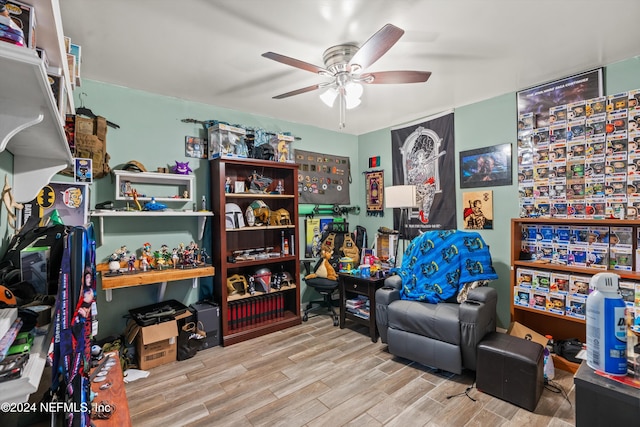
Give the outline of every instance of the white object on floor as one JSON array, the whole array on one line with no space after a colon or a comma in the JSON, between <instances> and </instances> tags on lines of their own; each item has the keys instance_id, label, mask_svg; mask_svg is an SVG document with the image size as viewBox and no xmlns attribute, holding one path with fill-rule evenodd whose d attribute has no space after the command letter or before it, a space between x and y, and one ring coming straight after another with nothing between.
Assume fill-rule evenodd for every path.
<instances>
[{"instance_id":1,"label":"white object on floor","mask_svg":"<svg viewBox=\"0 0 640 427\"><path fill-rule=\"evenodd\" d=\"M129 383L135 381L139 379L148 377L150 373L151 372L137 369L127 369L124 373L124 381L125 383Z\"/></svg>"}]
</instances>

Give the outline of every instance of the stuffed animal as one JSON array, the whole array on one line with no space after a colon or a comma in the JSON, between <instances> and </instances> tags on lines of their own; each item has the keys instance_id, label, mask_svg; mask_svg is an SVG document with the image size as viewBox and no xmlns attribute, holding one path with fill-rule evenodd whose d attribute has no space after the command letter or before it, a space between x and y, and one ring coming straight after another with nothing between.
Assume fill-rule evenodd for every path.
<instances>
[{"instance_id":1,"label":"stuffed animal","mask_svg":"<svg viewBox=\"0 0 640 427\"><path fill-rule=\"evenodd\" d=\"M329 261L333 253L329 246L323 245L321 249L321 261L317 264L315 272L307 275L304 279L321 278L325 278L331 280L337 280L338 277L334 268Z\"/></svg>"}]
</instances>

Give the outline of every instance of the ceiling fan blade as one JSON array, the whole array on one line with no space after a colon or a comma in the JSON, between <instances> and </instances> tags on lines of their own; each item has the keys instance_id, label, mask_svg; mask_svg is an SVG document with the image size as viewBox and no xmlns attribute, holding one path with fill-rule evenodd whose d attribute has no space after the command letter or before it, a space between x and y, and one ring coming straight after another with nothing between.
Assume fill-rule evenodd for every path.
<instances>
[{"instance_id":1,"label":"ceiling fan blade","mask_svg":"<svg viewBox=\"0 0 640 427\"><path fill-rule=\"evenodd\" d=\"M299 89L289 92L278 95L273 97L273 99L281 99L297 95L315 90L319 89L321 86L320 84L316 84L314 85Z\"/></svg>"},{"instance_id":2,"label":"ceiling fan blade","mask_svg":"<svg viewBox=\"0 0 640 427\"><path fill-rule=\"evenodd\" d=\"M352 58L349 63L350 66L357 65L362 69L369 67L387 52L400 38L404 33L405 31L391 24L387 24L379 30L362 45Z\"/></svg>"},{"instance_id":3,"label":"ceiling fan blade","mask_svg":"<svg viewBox=\"0 0 640 427\"><path fill-rule=\"evenodd\" d=\"M332 73L325 69L315 65L293 58L272 52L267 52L262 54L263 57L294 67L304 70L319 74L323 74L332 75Z\"/></svg>"},{"instance_id":4,"label":"ceiling fan blade","mask_svg":"<svg viewBox=\"0 0 640 427\"><path fill-rule=\"evenodd\" d=\"M414 83L426 82L432 74L431 72L417 71L385 71L381 72L377 72L364 74L359 78L363 83L376 84L391 84ZM372 77L373 77L372 81L368 81Z\"/></svg>"}]
</instances>

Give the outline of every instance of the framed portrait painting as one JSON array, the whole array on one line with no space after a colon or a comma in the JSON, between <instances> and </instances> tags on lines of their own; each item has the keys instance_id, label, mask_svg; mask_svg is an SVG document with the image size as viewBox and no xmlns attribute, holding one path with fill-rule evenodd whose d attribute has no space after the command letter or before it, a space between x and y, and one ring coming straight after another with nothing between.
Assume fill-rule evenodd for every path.
<instances>
[{"instance_id":1,"label":"framed portrait painting","mask_svg":"<svg viewBox=\"0 0 640 427\"><path fill-rule=\"evenodd\" d=\"M467 188L497 186L512 185L512 148L510 143L506 143L493 146L460 152L460 188Z\"/></svg>"}]
</instances>

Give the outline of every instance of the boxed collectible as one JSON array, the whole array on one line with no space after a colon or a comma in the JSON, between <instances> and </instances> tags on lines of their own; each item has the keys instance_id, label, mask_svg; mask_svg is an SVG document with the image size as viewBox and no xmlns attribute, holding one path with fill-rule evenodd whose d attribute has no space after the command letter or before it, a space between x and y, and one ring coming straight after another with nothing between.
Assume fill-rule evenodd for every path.
<instances>
[{"instance_id":1,"label":"boxed collectible","mask_svg":"<svg viewBox=\"0 0 640 427\"><path fill-rule=\"evenodd\" d=\"M587 266L591 268L603 269L604 270L608 269L609 265L609 248L605 247L590 245L587 251Z\"/></svg>"},{"instance_id":2,"label":"boxed collectible","mask_svg":"<svg viewBox=\"0 0 640 427\"><path fill-rule=\"evenodd\" d=\"M565 315L565 301L566 295L558 293L548 293L547 296L547 311L556 314L561 315Z\"/></svg>"},{"instance_id":3,"label":"boxed collectible","mask_svg":"<svg viewBox=\"0 0 640 427\"><path fill-rule=\"evenodd\" d=\"M547 292L544 292L537 289L532 289L531 296L531 307L537 310L546 311Z\"/></svg>"},{"instance_id":4,"label":"boxed collectible","mask_svg":"<svg viewBox=\"0 0 640 427\"><path fill-rule=\"evenodd\" d=\"M213 159L223 157L248 158L248 154L247 147L245 142L246 130L242 128L232 126L221 123L208 128L209 156Z\"/></svg>"},{"instance_id":5,"label":"boxed collectible","mask_svg":"<svg viewBox=\"0 0 640 427\"><path fill-rule=\"evenodd\" d=\"M533 284L532 288L536 291L548 292L550 287L550 280L551 274L549 271L535 270L533 277Z\"/></svg>"},{"instance_id":6,"label":"boxed collectible","mask_svg":"<svg viewBox=\"0 0 640 427\"><path fill-rule=\"evenodd\" d=\"M525 269L521 268L517 268L517 285L526 288L531 288L532 286L534 274L534 270Z\"/></svg>"},{"instance_id":7,"label":"boxed collectible","mask_svg":"<svg viewBox=\"0 0 640 427\"><path fill-rule=\"evenodd\" d=\"M554 272L551 275L550 292L556 293L567 294L569 290L569 274Z\"/></svg>"},{"instance_id":8,"label":"boxed collectible","mask_svg":"<svg viewBox=\"0 0 640 427\"><path fill-rule=\"evenodd\" d=\"M6 17L0 15L0 41L2 41L19 46L24 46L25 42L23 33L20 28L17 27L10 18Z\"/></svg>"},{"instance_id":9,"label":"boxed collectible","mask_svg":"<svg viewBox=\"0 0 640 427\"><path fill-rule=\"evenodd\" d=\"M609 262L610 268L615 270L632 271L633 267L632 260L632 249L627 246L612 246L609 251Z\"/></svg>"},{"instance_id":10,"label":"boxed collectible","mask_svg":"<svg viewBox=\"0 0 640 427\"><path fill-rule=\"evenodd\" d=\"M89 187L88 183L62 182L51 182L41 189L36 198L31 201L24 204L24 208L20 211L21 215L21 224L25 224L27 220L31 215L35 215L43 220L48 218L56 211L59 219L64 225L71 226L83 226L88 223Z\"/></svg>"},{"instance_id":11,"label":"boxed collectible","mask_svg":"<svg viewBox=\"0 0 640 427\"><path fill-rule=\"evenodd\" d=\"M565 302L567 316L581 319L585 319L586 315L586 305L587 295L568 295Z\"/></svg>"},{"instance_id":12,"label":"boxed collectible","mask_svg":"<svg viewBox=\"0 0 640 427\"><path fill-rule=\"evenodd\" d=\"M531 289L524 287L516 286L514 290L514 304L519 306L528 307L530 306L530 293Z\"/></svg>"},{"instance_id":13,"label":"boxed collectible","mask_svg":"<svg viewBox=\"0 0 640 427\"><path fill-rule=\"evenodd\" d=\"M590 276L574 275L570 275L569 284L569 293L572 295L583 295L586 297L590 291L589 285L591 278Z\"/></svg>"},{"instance_id":14,"label":"boxed collectible","mask_svg":"<svg viewBox=\"0 0 640 427\"><path fill-rule=\"evenodd\" d=\"M625 302L626 307L630 308L634 307L635 300L636 286L636 282L625 280L621 280L619 283L619 287L620 293L622 297Z\"/></svg>"},{"instance_id":15,"label":"boxed collectible","mask_svg":"<svg viewBox=\"0 0 640 427\"><path fill-rule=\"evenodd\" d=\"M76 85L80 87L81 71L81 58L82 60L81 51L81 46L72 43L70 46L70 54L74 56L76 59L75 64L76 62Z\"/></svg>"},{"instance_id":16,"label":"boxed collectible","mask_svg":"<svg viewBox=\"0 0 640 427\"><path fill-rule=\"evenodd\" d=\"M283 162L294 163L293 151L291 148L291 144L295 139L292 135L277 134L270 139L269 143L273 147L275 154L275 160L279 162Z\"/></svg>"},{"instance_id":17,"label":"boxed collectible","mask_svg":"<svg viewBox=\"0 0 640 427\"><path fill-rule=\"evenodd\" d=\"M34 7L25 3L13 0L8 0L6 3L6 8L12 20L22 30L24 37L25 45L32 49L36 49L36 37L35 30L36 26L35 11Z\"/></svg>"}]
</instances>

